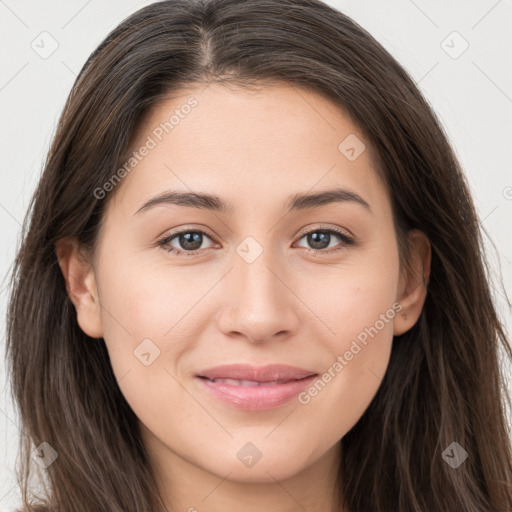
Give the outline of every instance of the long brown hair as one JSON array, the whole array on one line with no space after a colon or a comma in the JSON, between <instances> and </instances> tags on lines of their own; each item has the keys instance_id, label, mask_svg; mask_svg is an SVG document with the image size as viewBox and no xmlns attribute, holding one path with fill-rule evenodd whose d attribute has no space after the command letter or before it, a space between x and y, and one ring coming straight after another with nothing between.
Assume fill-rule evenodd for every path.
<instances>
[{"instance_id":1,"label":"long brown hair","mask_svg":"<svg viewBox=\"0 0 512 512\"><path fill-rule=\"evenodd\" d=\"M63 237L76 237L85 248L93 248L108 197L101 199L93 192L107 182L121 165L132 134L151 105L185 85L220 82L253 87L261 83L281 82L319 92L344 109L366 136L391 195L398 239L412 228L426 233L432 246L431 272L426 301L420 319L410 331L394 338L388 370L377 393L360 420L341 440L342 465L339 469L339 485L347 507L354 512L449 512L506 512L512 504L512 456L505 406L510 404L500 363L500 347L511 358L512 351L493 304L478 219L460 166L435 115L407 73L373 37L344 14L316 0L177 0L154 3L137 11L112 31L87 60L69 95L24 224L22 244L15 260L8 316L7 353L13 395L22 423L18 475L25 511L38 510L36 503L51 511L143 512L164 510L133 413L118 387L103 339L91 339L79 328L55 252L55 243ZM45 491L38 493L30 487L32 449L45 442L55 449L59 458L41 473ZM456 441L469 455L457 469L446 462L443 452Z\"/></svg>"}]
</instances>

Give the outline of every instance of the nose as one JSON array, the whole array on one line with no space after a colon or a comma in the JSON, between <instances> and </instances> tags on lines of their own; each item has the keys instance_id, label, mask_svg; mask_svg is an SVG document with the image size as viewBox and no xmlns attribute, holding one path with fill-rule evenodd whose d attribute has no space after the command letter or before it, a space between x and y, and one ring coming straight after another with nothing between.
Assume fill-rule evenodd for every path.
<instances>
[{"instance_id":1,"label":"nose","mask_svg":"<svg viewBox=\"0 0 512 512\"><path fill-rule=\"evenodd\" d=\"M237 254L234 255L234 267L226 278L226 291L227 301L218 318L219 328L226 336L233 338L244 338L253 343L263 343L273 340L287 338L295 332L299 324L300 302L294 293L292 278L283 265L270 255L270 251L265 251L254 261L249 263Z\"/></svg>"}]
</instances>

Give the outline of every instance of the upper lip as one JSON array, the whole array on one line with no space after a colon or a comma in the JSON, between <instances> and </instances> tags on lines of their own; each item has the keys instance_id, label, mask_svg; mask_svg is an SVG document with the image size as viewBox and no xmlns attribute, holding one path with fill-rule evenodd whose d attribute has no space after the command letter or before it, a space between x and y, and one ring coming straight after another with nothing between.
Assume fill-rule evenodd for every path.
<instances>
[{"instance_id":1,"label":"upper lip","mask_svg":"<svg viewBox=\"0 0 512 512\"><path fill-rule=\"evenodd\" d=\"M246 380L258 382L270 382L284 380L298 380L317 374L314 372L304 369L286 365L274 364L258 367L245 364L228 364L207 369L200 372L197 376L212 379L225 379Z\"/></svg>"}]
</instances>

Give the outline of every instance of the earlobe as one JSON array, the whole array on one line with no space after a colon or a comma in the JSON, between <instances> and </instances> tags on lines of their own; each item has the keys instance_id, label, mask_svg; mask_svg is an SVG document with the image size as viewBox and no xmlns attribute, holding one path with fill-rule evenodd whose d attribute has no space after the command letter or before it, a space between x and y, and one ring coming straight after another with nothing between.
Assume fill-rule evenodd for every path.
<instances>
[{"instance_id":1,"label":"earlobe","mask_svg":"<svg viewBox=\"0 0 512 512\"><path fill-rule=\"evenodd\" d=\"M77 321L81 329L89 336L95 338L101 338L103 334L101 322L101 311L95 273L90 261L75 239L66 238L58 241L55 248L61 270L66 283L66 290L77 311Z\"/></svg>"},{"instance_id":2,"label":"earlobe","mask_svg":"<svg viewBox=\"0 0 512 512\"><path fill-rule=\"evenodd\" d=\"M417 321L423 308L426 298L431 265L431 245L426 235L422 232L418 230L412 230L408 233L409 255L409 264L406 270L402 273L399 285L397 301L402 307L394 322L394 335L400 335L411 329Z\"/></svg>"}]
</instances>

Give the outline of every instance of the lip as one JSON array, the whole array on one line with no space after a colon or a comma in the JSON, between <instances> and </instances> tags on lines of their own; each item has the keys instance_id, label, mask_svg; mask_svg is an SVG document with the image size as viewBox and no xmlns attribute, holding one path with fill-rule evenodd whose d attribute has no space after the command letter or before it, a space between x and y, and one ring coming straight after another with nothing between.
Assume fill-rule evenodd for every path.
<instances>
[{"instance_id":1,"label":"lip","mask_svg":"<svg viewBox=\"0 0 512 512\"><path fill-rule=\"evenodd\" d=\"M276 408L285 404L309 385L317 377L317 373L300 368L284 365L275 364L259 367L243 364L233 364L214 367L200 372L195 379L201 387L223 402L242 410L251 411L261 411ZM241 383L225 382L215 382L209 379L228 379L242 381L253 381L260 384L245 385Z\"/></svg>"}]
</instances>

